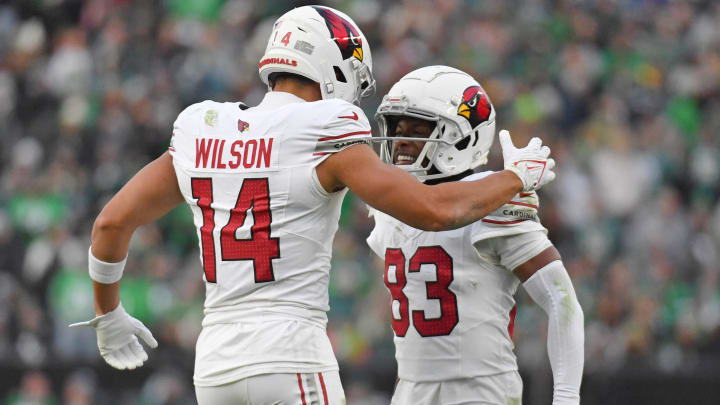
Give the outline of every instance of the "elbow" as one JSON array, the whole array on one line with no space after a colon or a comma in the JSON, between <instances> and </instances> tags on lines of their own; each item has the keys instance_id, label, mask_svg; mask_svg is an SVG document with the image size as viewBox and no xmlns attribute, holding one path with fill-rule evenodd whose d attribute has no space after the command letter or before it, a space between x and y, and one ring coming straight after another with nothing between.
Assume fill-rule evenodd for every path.
<instances>
[{"instance_id":1,"label":"elbow","mask_svg":"<svg viewBox=\"0 0 720 405\"><path fill-rule=\"evenodd\" d=\"M452 210L442 208L443 204L426 203L424 219L425 219L419 228L424 231L430 231L434 232L445 231L457 228L458 221L456 217L452 214Z\"/></svg>"},{"instance_id":2,"label":"elbow","mask_svg":"<svg viewBox=\"0 0 720 405\"><path fill-rule=\"evenodd\" d=\"M451 230L459 227L461 222L457 215L458 210L456 205L442 194L439 189L429 186L424 186L422 197L409 204L404 204L401 210L399 206L388 212L391 215L408 225L419 230L435 232Z\"/></svg>"},{"instance_id":3,"label":"elbow","mask_svg":"<svg viewBox=\"0 0 720 405\"><path fill-rule=\"evenodd\" d=\"M583 322L584 320L584 313L582 308L577 297L573 288L568 294L568 299L570 302L570 306L574 315Z\"/></svg>"},{"instance_id":4,"label":"elbow","mask_svg":"<svg viewBox=\"0 0 720 405\"><path fill-rule=\"evenodd\" d=\"M427 229L422 230L437 232L451 230L457 228L455 218L449 215L443 214L441 213L436 215L431 219L427 225Z\"/></svg>"},{"instance_id":5,"label":"elbow","mask_svg":"<svg viewBox=\"0 0 720 405\"><path fill-rule=\"evenodd\" d=\"M99 235L121 232L129 228L129 221L128 221L120 215L110 212L106 206L101 212L95 220L92 229L92 239L95 240Z\"/></svg>"},{"instance_id":6,"label":"elbow","mask_svg":"<svg viewBox=\"0 0 720 405\"><path fill-rule=\"evenodd\" d=\"M576 297L572 297L570 303L561 309L562 313L562 318L566 319L569 324L571 324L580 329L584 328L584 313L580 304Z\"/></svg>"},{"instance_id":7,"label":"elbow","mask_svg":"<svg viewBox=\"0 0 720 405\"><path fill-rule=\"evenodd\" d=\"M443 227L441 222L437 222L432 220L433 219L429 219L425 221L423 221L420 223L415 227L423 231L437 232L445 230Z\"/></svg>"},{"instance_id":8,"label":"elbow","mask_svg":"<svg viewBox=\"0 0 720 405\"><path fill-rule=\"evenodd\" d=\"M577 299L575 299L576 315L578 322L582 325L584 325L584 313L582 308L580 304Z\"/></svg>"}]
</instances>

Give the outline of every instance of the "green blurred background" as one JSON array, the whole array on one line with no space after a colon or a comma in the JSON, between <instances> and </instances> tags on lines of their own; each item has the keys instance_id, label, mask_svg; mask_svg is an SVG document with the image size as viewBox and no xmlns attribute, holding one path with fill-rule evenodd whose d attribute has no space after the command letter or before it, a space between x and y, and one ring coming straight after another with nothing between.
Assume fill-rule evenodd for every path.
<instances>
[{"instance_id":1,"label":"green blurred background","mask_svg":"<svg viewBox=\"0 0 720 405\"><path fill-rule=\"evenodd\" d=\"M378 93L362 106L371 118L383 94L406 72L425 65L446 64L468 71L485 86L498 112L498 128L509 128L517 145L539 135L553 148L559 178L541 192L541 217L570 272L586 316L586 353L583 404L720 404L720 129L720 5L717 1L621 0L574 1L550 0L431 1L349 0L321 2L346 12L360 25L371 45ZM161 345L142 369L126 372L114 371L99 358L92 330L68 329L67 324L92 317L91 285L85 265L92 221L104 204L139 168L166 150L174 117L186 106L204 99L258 103L265 91L256 68L275 18L303 2L234 0L10 0L0 4L0 371L0 404L194 404L191 378L195 340L200 328L204 290L195 234L188 208L180 207L161 220L136 232L121 291L125 308L150 326ZM349 405L388 404L396 374L386 293L379 264L363 242L373 227L362 202L348 195L334 249L329 332L339 360ZM521 293L515 339L527 405L549 404L553 386L545 348L546 316ZM495 144L486 170L501 168L501 157Z\"/></svg>"}]
</instances>

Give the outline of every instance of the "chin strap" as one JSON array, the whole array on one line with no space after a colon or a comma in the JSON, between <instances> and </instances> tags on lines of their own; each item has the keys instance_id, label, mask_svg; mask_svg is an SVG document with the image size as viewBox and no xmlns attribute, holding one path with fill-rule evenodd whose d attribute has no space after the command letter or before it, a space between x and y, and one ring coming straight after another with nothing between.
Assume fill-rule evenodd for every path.
<instances>
[{"instance_id":1,"label":"chin strap","mask_svg":"<svg viewBox=\"0 0 720 405\"><path fill-rule=\"evenodd\" d=\"M566 271L562 262L558 260L547 265L535 272L523 285L530 296L549 316L548 329L547 348L554 379L554 388L553 405L572 405L579 404L580 400L579 396L584 364L584 317L582 309L578 303L572 283Z\"/></svg>"},{"instance_id":2,"label":"chin strap","mask_svg":"<svg viewBox=\"0 0 720 405\"><path fill-rule=\"evenodd\" d=\"M468 170L461 173L442 178L429 179L424 181L425 184L430 185L434 185L442 183L449 182L458 181L474 173L474 170ZM438 173L434 166L430 166L432 167L428 170L428 174L434 174Z\"/></svg>"}]
</instances>

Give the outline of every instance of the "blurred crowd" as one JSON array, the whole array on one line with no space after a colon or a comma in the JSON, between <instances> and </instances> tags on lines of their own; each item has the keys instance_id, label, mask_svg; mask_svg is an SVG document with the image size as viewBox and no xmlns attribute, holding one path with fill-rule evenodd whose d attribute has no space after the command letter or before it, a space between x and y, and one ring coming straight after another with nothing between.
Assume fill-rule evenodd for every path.
<instances>
[{"instance_id":1,"label":"blurred crowd","mask_svg":"<svg viewBox=\"0 0 720 405\"><path fill-rule=\"evenodd\" d=\"M408 71L424 65L445 64L467 71L482 83L497 110L498 128L509 128L517 145L539 135L551 146L558 165L558 179L541 192L541 219L563 256L586 316L586 376L641 370L668 374L718 372L720 357L720 3L710 0L528 0L337 0L322 3L344 11L360 25L371 45L378 93L362 106L371 118L384 92ZM174 117L187 105L206 99L258 103L266 90L256 71L274 20L289 8L306 2L231 0L10 0L0 4L0 376L1 405L122 403L153 404L195 403L191 377L195 340L200 328L204 287L190 211L183 205L156 223L140 229L133 238L121 293L126 310L149 325L160 342L141 378L120 384L133 373L108 375L96 349L94 331L69 329L67 324L93 316L92 293L86 262L92 221L104 204L137 170L166 150ZM381 264L372 256L364 241L373 226L363 203L350 195L345 201L333 259L329 332L342 368L350 405L387 404L395 370L388 296L381 281ZM548 374L545 344L546 316L521 293L515 340L521 369L526 374ZM498 145L491 152L489 169L502 168Z\"/></svg>"}]
</instances>

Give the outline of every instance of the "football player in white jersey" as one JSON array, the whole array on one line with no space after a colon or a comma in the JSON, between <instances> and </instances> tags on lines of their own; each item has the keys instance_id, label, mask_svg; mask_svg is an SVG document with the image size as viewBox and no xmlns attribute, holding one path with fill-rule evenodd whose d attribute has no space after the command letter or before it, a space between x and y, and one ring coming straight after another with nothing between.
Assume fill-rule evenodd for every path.
<instances>
[{"instance_id":1,"label":"football player in white jersey","mask_svg":"<svg viewBox=\"0 0 720 405\"><path fill-rule=\"evenodd\" d=\"M370 248L385 261L384 281L391 294L391 310L399 378L391 404L433 405L452 404L521 404L522 385L513 351L512 333L515 310L514 295L520 283L549 316L548 350L554 378L554 405L578 404L583 364L583 314L558 252L547 238L547 231L540 223L537 214L538 198L534 192L520 192L509 202L479 221L457 229L440 232L428 232L403 223L381 212L372 209L376 224L368 240ZM429 66L409 73L393 86L380 105L377 116L381 130L381 154L383 159L414 174L428 185L456 180L473 181L490 176L492 172L473 173L472 169L485 163L495 130L495 111L485 91L472 77L459 70L444 66ZM500 133L504 154L512 148L507 133Z\"/></svg>"},{"instance_id":2,"label":"football player in white jersey","mask_svg":"<svg viewBox=\"0 0 720 405\"><path fill-rule=\"evenodd\" d=\"M118 287L127 255L129 239L137 227L159 218L183 201L190 206L197 230L206 285L205 316L196 349L194 381L199 404L340 404L345 402L336 360L326 333L329 271L332 241L337 228L342 200L348 188L372 206L419 229L438 230L460 227L479 219L506 202L521 190L532 190L553 179L553 161L538 139L521 150L511 149L506 171L474 182L449 183L433 187L422 184L406 172L382 162L367 143L371 136L370 123L356 103L375 89L368 41L349 17L328 7L304 6L286 13L276 22L259 65L260 77L270 90L258 106L249 108L241 103L204 102L190 106L175 121L170 151L145 167L114 196L95 221L89 255L90 275L94 282L96 319L78 324L96 328L101 355L113 368L134 369L148 359L138 337L154 348L157 344L147 327L124 311L118 297ZM547 165L547 171L538 170L532 160Z\"/></svg>"}]
</instances>

